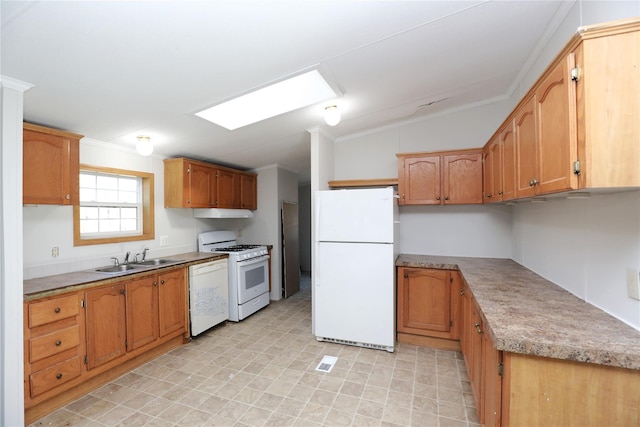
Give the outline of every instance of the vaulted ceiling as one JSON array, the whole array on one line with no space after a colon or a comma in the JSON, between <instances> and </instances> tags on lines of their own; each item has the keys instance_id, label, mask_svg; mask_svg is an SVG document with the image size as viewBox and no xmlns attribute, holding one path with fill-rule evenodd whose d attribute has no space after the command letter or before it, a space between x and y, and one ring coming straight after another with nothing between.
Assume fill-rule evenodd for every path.
<instances>
[{"instance_id":1,"label":"vaulted ceiling","mask_svg":"<svg viewBox=\"0 0 640 427\"><path fill-rule=\"evenodd\" d=\"M156 153L168 156L184 155L244 168L276 164L299 173L301 182L308 178L310 165L307 129L322 125L335 138L509 94L521 73L525 70L537 45L558 14L566 13L568 1L249 1L34 2L2 0L1 74L35 85L24 94L24 120L80 133L94 140L134 147L136 134L152 135ZM197 111L318 65L345 94L331 102L313 105L229 132L192 114ZM327 104L338 104L343 117L340 125L330 128L323 123L323 110Z\"/></svg>"}]
</instances>

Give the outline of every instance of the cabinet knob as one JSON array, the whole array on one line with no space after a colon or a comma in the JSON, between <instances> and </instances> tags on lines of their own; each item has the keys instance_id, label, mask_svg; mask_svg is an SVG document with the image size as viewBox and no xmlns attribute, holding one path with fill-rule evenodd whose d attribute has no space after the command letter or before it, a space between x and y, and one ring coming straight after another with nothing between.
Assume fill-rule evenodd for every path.
<instances>
[{"instance_id":1,"label":"cabinet knob","mask_svg":"<svg viewBox=\"0 0 640 427\"><path fill-rule=\"evenodd\" d=\"M437 195L436 200L441 200L441 198L442 197L438 196Z\"/></svg>"},{"instance_id":2,"label":"cabinet knob","mask_svg":"<svg viewBox=\"0 0 640 427\"><path fill-rule=\"evenodd\" d=\"M477 328L481 325L478 323L474 323L474 327Z\"/></svg>"},{"instance_id":3,"label":"cabinet knob","mask_svg":"<svg viewBox=\"0 0 640 427\"><path fill-rule=\"evenodd\" d=\"M497 194L499 195L503 195L503 191L501 191Z\"/></svg>"},{"instance_id":4,"label":"cabinet knob","mask_svg":"<svg viewBox=\"0 0 640 427\"><path fill-rule=\"evenodd\" d=\"M56 376L57 379L61 379L63 375L62 373L58 373Z\"/></svg>"},{"instance_id":5,"label":"cabinet knob","mask_svg":"<svg viewBox=\"0 0 640 427\"><path fill-rule=\"evenodd\" d=\"M483 333L481 328L478 327L477 329L477 333L480 334L482 334Z\"/></svg>"},{"instance_id":6,"label":"cabinet knob","mask_svg":"<svg viewBox=\"0 0 640 427\"><path fill-rule=\"evenodd\" d=\"M55 343L56 346L60 346L62 343L62 341L61 340L57 340Z\"/></svg>"},{"instance_id":7,"label":"cabinet knob","mask_svg":"<svg viewBox=\"0 0 640 427\"><path fill-rule=\"evenodd\" d=\"M158 282L157 284L157 281L154 281L153 284L153 286L157 286Z\"/></svg>"},{"instance_id":8,"label":"cabinet knob","mask_svg":"<svg viewBox=\"0 0 640 427\"><path fill-rule=\"evenodd\" d=\"M449 200L449 197L447 196L446 195L445 200Z\"/></svg>"},{"instance_id":9,"label":"cabinet knob","mask_svg":"<svg viewBox=\"0 0 640 427\"><path fill-rule=\"evenodd\" d=\"M534 186L538 184L538 181L536 179L532 179L531 181L530 179L529 185L533 187Z\"/></svg>"},{"instance_id":10,"label":"cabinet knob","mask_svg":"<svg viewBox=\"0 0 640 427\"><path fill-rule=\"evenodd\" d=\"M123 289L121 289L120 292L120 294L124 295L125 294L125 290Z\"/></svg>"},{"instance_id":11,"label":"cabinet knob","mask_svg":"<svg viewBox=\"0 0 640 427\"><path fill-rule=\"evenodd\" d=\"M60 313L61 309L58 307L57 306L54 310L55 313Z\"/></svg>"},{"instance_id":12,"label":"cabinet knob","mask_svg":"<svg viewBox=\"0 0 640 427\"><path fill-rule=\"evenodd\" d=\"M488 194L487 197L488 198L492 198L492 194Z\"/></svg>"},{"instance_id":13,"label":"cabinet knob","mask_svg":"<svg viewBox=\"0 0 640 427\"><path fill-rule=\"evenodd\" d=\"M70 194L67 194L66 197L67 200L70 200Z\"/></svg>"},{"instance_id":14,"label":"cabinet knob","mask_svg":"<svg viewBox=\"0 0 640 427\"><path fill-rule=\"evenodd\" d=\"M160 284L163 285L165 282L165 280L161 280Z\"/></svg>"},{"instance_id":15,"label":"cabinet knob","mask_svg":"<svg viewBox=\"0 0 640 427\"><path fill-rule=\"evenodd\" d=\"M463 296L464 294L464 288L461 288L460 291L460 295Z\"/></svg>"}]
</instances>

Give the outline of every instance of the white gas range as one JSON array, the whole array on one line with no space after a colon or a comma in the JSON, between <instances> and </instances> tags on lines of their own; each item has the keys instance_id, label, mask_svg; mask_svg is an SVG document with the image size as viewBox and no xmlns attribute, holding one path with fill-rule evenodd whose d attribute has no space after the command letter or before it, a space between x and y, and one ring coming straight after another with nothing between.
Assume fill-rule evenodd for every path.
<instances>
[{"instance_id":1,"label":"white gas range","mask_svg":"<svg viewBox=\"0 0 640 427\"><path fill-rule=\"evenodd\" d=\"M269 304L269 271L268 262L269 258L267 247L262 245L238 245L234 231L212 231L201 233L198 237L198 252L210 252L227 253L229 257L228 265L229 289L229 320L237 322L251 315Z\"/></svg>"}]
</instances>

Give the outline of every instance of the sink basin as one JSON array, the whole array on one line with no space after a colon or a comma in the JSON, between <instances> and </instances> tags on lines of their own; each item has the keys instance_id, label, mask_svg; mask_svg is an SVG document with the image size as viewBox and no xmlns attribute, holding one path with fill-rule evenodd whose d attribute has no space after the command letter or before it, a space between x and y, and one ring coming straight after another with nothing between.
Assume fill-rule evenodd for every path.
<instances>
[{"instance_id":1,"label":"sink basin","mask_svg":"<svg viewBox=\"0 0 640 427\"><path fill-rule=\"evenodd\" d=\"M179 262L179 260L165 259L153 259L149 260L141 261L134 263L135 265L146 266L154 266L166 264Z\"/></svg>"},{"instance_id":2,"label":"sink basin","mask_svg":"<svg viewBox=\"0 0 640 427\"><path fill-rule=\"evenodd\" d=\"M95 270L95 271L99 272L108 273L112 273L125 272L137 268L133 265L129 264L124 264L122 265L112 266L100 268Z\"/></svg>"}]
</instances>

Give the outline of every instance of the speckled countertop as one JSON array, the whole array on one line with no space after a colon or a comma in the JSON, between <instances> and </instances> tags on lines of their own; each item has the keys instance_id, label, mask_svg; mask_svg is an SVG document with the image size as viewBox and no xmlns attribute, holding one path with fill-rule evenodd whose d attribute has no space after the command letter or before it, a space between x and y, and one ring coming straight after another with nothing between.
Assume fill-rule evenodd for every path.
<instances>
[{"instance_id":1,"label":"speckled countertop","mask_svg":"<svg viewBox=\"0 0 640 427\"><path fill-rule=\"evenodd\" d=\"M158 266L147 266L125 272L113 273L103 273L97 272L93 269L37 278L26 280L23 283L23 292L25 301L60 294L67 292L74 291L105 284L121 280L123 276L128 276L134 278L164 269L173 268L177 266L185 267L207 261L224 258L228 258L228 254L218 254L195 252L191 252L164 257L159 259L168 259L176 261Z\"/></svg>"},{"instance_id":2,"label":"speckled countertop","mask_svg":"<svg viewBox=\"0 0 640 427\"><path fill-rule=\"evenodd\" d=\"M545 279L512 260L479 258L447 257L401 254L395 263L399 266L460 270L480 307L485 326L498 350L633 369L640 369L640 332L630 326Z\"/></svg>"}]
</instances>

